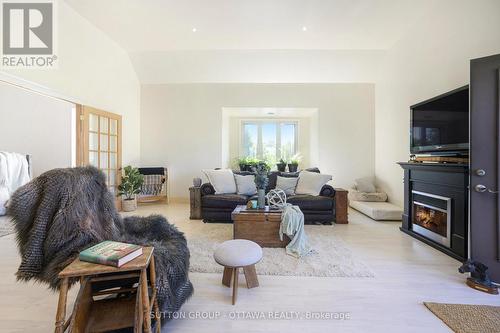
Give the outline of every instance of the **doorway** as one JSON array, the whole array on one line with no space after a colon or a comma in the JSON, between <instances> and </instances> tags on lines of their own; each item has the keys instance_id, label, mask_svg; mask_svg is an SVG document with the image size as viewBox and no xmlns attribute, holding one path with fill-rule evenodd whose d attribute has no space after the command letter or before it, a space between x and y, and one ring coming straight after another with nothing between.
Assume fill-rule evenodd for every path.
<instances>
[{"instance_id":1,"label":"doorway","mask_svg":"<svg viewBox=\"0 0 500 333\"><path fill-rule=\"evenodd\" d=\"M115 114L87 106L81 105L77 105L77 136L77 166L93 166L99 169L104 173L108 188L113 195L117 195L121 177L122 157L122 120L120 115ZM121 201L116 199L117 208L120 208Z\"/></svg>"}]
</instances>

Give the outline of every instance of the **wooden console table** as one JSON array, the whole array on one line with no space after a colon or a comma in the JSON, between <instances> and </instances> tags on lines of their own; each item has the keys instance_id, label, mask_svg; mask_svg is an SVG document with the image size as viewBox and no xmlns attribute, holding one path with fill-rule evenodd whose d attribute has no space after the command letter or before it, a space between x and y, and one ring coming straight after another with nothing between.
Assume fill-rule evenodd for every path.
<instances>
[{"instance_id":1,"label":"wooden console table","mask_svg":"<svg viewBox=\"0 0 500 333\"><path fill-rule=\"evenodd\" d=\"M335 204L335 223L338 224L347 224L348 222L348 191L344 189L340 188L335 188L335 196L334 200Z\"/></svg>"},{"instance_id":2,"label":"wooden console table","mask_svg":"<svg viewBox=\"0 0 500 333\"><path fill-rule=\"evenodd\" d=\"M155 276L155 266L152 247L144 247L142 255L119 268L115 267L90 263L81 261L77 258L58 275L61 280L60 291L55 324L55 333L64 333L68 327L70 332L101 332L125 328L134 327L134 332L151 332L151 309L153 308L157 321L156 332L160 333L161 326L159 309L156 297ZM66 307L69 282L70 278L80 278L80 289L70 317L66 320ZM101 284L105 282L113 283L114 288L95 291L91 288L93 284ZM139 279L138 287L130 287L130 279ZM117 289L120 280L127 281L123 286ZM147 270L149 269L150 279L148 284ZM104 297L111 295L120 295L114 298ZM151 288L151 296L147 288Z\"/></svg>"}]
</instances>

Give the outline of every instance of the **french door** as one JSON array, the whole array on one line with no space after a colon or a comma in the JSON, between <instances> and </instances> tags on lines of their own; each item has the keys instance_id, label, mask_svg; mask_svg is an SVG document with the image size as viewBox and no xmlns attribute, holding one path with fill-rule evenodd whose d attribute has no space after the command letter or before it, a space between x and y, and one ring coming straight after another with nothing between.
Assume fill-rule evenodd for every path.
<instances>
[{"instance_id":1,"label":"french door","mask_svg":"<svg viewBox=\"0 0 500 333\"><path fill-rule=\"evenodd\" d=\"M111 113L83 105L79 105L76 112L79 113L79 121L77 121L77 148L77 165L82 166L91 165L101 170L104 174L106 178L106 183L111 193L116 194L121 176L121 133L122 127L121 116L116 114ZM117 206L120 207L120 200L116 200Z\"/></svg>"}]
</instances>

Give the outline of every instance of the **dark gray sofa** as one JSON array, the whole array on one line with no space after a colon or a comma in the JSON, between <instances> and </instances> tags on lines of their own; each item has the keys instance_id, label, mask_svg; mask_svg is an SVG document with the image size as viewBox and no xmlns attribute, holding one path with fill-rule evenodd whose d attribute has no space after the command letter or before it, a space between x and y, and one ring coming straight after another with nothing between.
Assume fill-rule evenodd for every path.
<instances>
[{"instance_id":1,"label":"dark gray sofa","mask_svg":"<svg viewBox=\"0 0 500 333\"><path fill-rule=\"evenodd\" d=\"M245 205L250 199L256 199L256 196L250 197L245 195L231 194L216 194L213 186L209 183L204 183L201 187L201 209L204 222L223 222L227 223L232 222L231 217L232 211L239 205ZM324 224L331 224L335 218L335 206L334 202L335 196L335 191L333 187L329 185L324 185L319 196L305 195L295 195L287 197L287 202L299 206L304 215L306 224L313 224L317 223ZM266 193L275 188L278 175L284 177L298 177L299 173L290 173L274 171L269 173L269 184L266 190ZM234 171L235 174L247 175L253 173L245 171ZM318 168L311 168L306 171L319 172Z\"/></svg>"}]
</instances>

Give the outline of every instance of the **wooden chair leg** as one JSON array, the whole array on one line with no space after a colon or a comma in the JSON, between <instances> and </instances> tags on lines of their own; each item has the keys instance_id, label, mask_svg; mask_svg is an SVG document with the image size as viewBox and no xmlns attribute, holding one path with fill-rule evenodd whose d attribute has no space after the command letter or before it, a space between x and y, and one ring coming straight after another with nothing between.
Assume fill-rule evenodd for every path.
<instances>
[{"instance_id":1,"label":"wooden chair leg","mask_svg":"<svg viewBox=\"0 0 500 333\"><path fill-rule=\"evenodd\" d=\"M142 301L143 311L143 318L144 322L143 323L144 333L150 333L151 331L151 319L150 314L151 308L149 302L149 298L147 278L147 274L146 269L141 270L140 284Z\"/></svg>"},{"instance_id":2,"label":"wooden chair leg","mask_svg":"<svg viewBox=\"0 0 500 333\"><path fill-rule=\"evenodd\" d=\"M161 315L159 309L159 307L157 297L156 284L156 280L155 261L154 256L151 256L150 267L149 266L150 272L150 276L151 282L150 280L151 287L155 296L153 304L153 308L156 321L156 333L160 333L161 331Z\"/></svg>"},{"instance_id":3,"label":"wooden chair leg","mask_svg":"<svg viewBox=\"0 0 500 333\"><path fill-rule=\"evenodd\" d=\"M249 289L260 286L259 285L259 284L256 272L255 265L249 265L251 266L247 266L243 267L243 269L246 281L247 287Z\"/></svg>"},{"instance_id":4,"label":"wooden chair leg","mask_svg":"<svg viewBox=\"0 0 500 333\"><path fill-rule=\"evenodd\" d=\"M223 277L222 280L222 284L227 287L230 287L232 277L233 273L233 268L228 267L224 267Z\"/></svg>"},{"instance_id":5,"label":"wooden chair leg","mask_svg":"<svg viewBox=\"0 0 500 333\"><path fill-rule=\"evenodd\" d=\"M68 278L63 278L61 282L60 289L57 311L56 316L55 329L55 333L63 333L65 329L66 306L67 300L67 294L68 290L69 282Z\"/></svg>"},{"instance_id":6,"label":"wooden chair leg","mask_svg":"<svg viewBox=\"0 0 500 333\"><path fill-rule=\"evenodd\" d=\"M232 301L232 305L235 305L237 297L238 283L239 268L234 268L233 271L233 290Z\"/></svg>"}]
</instances>

